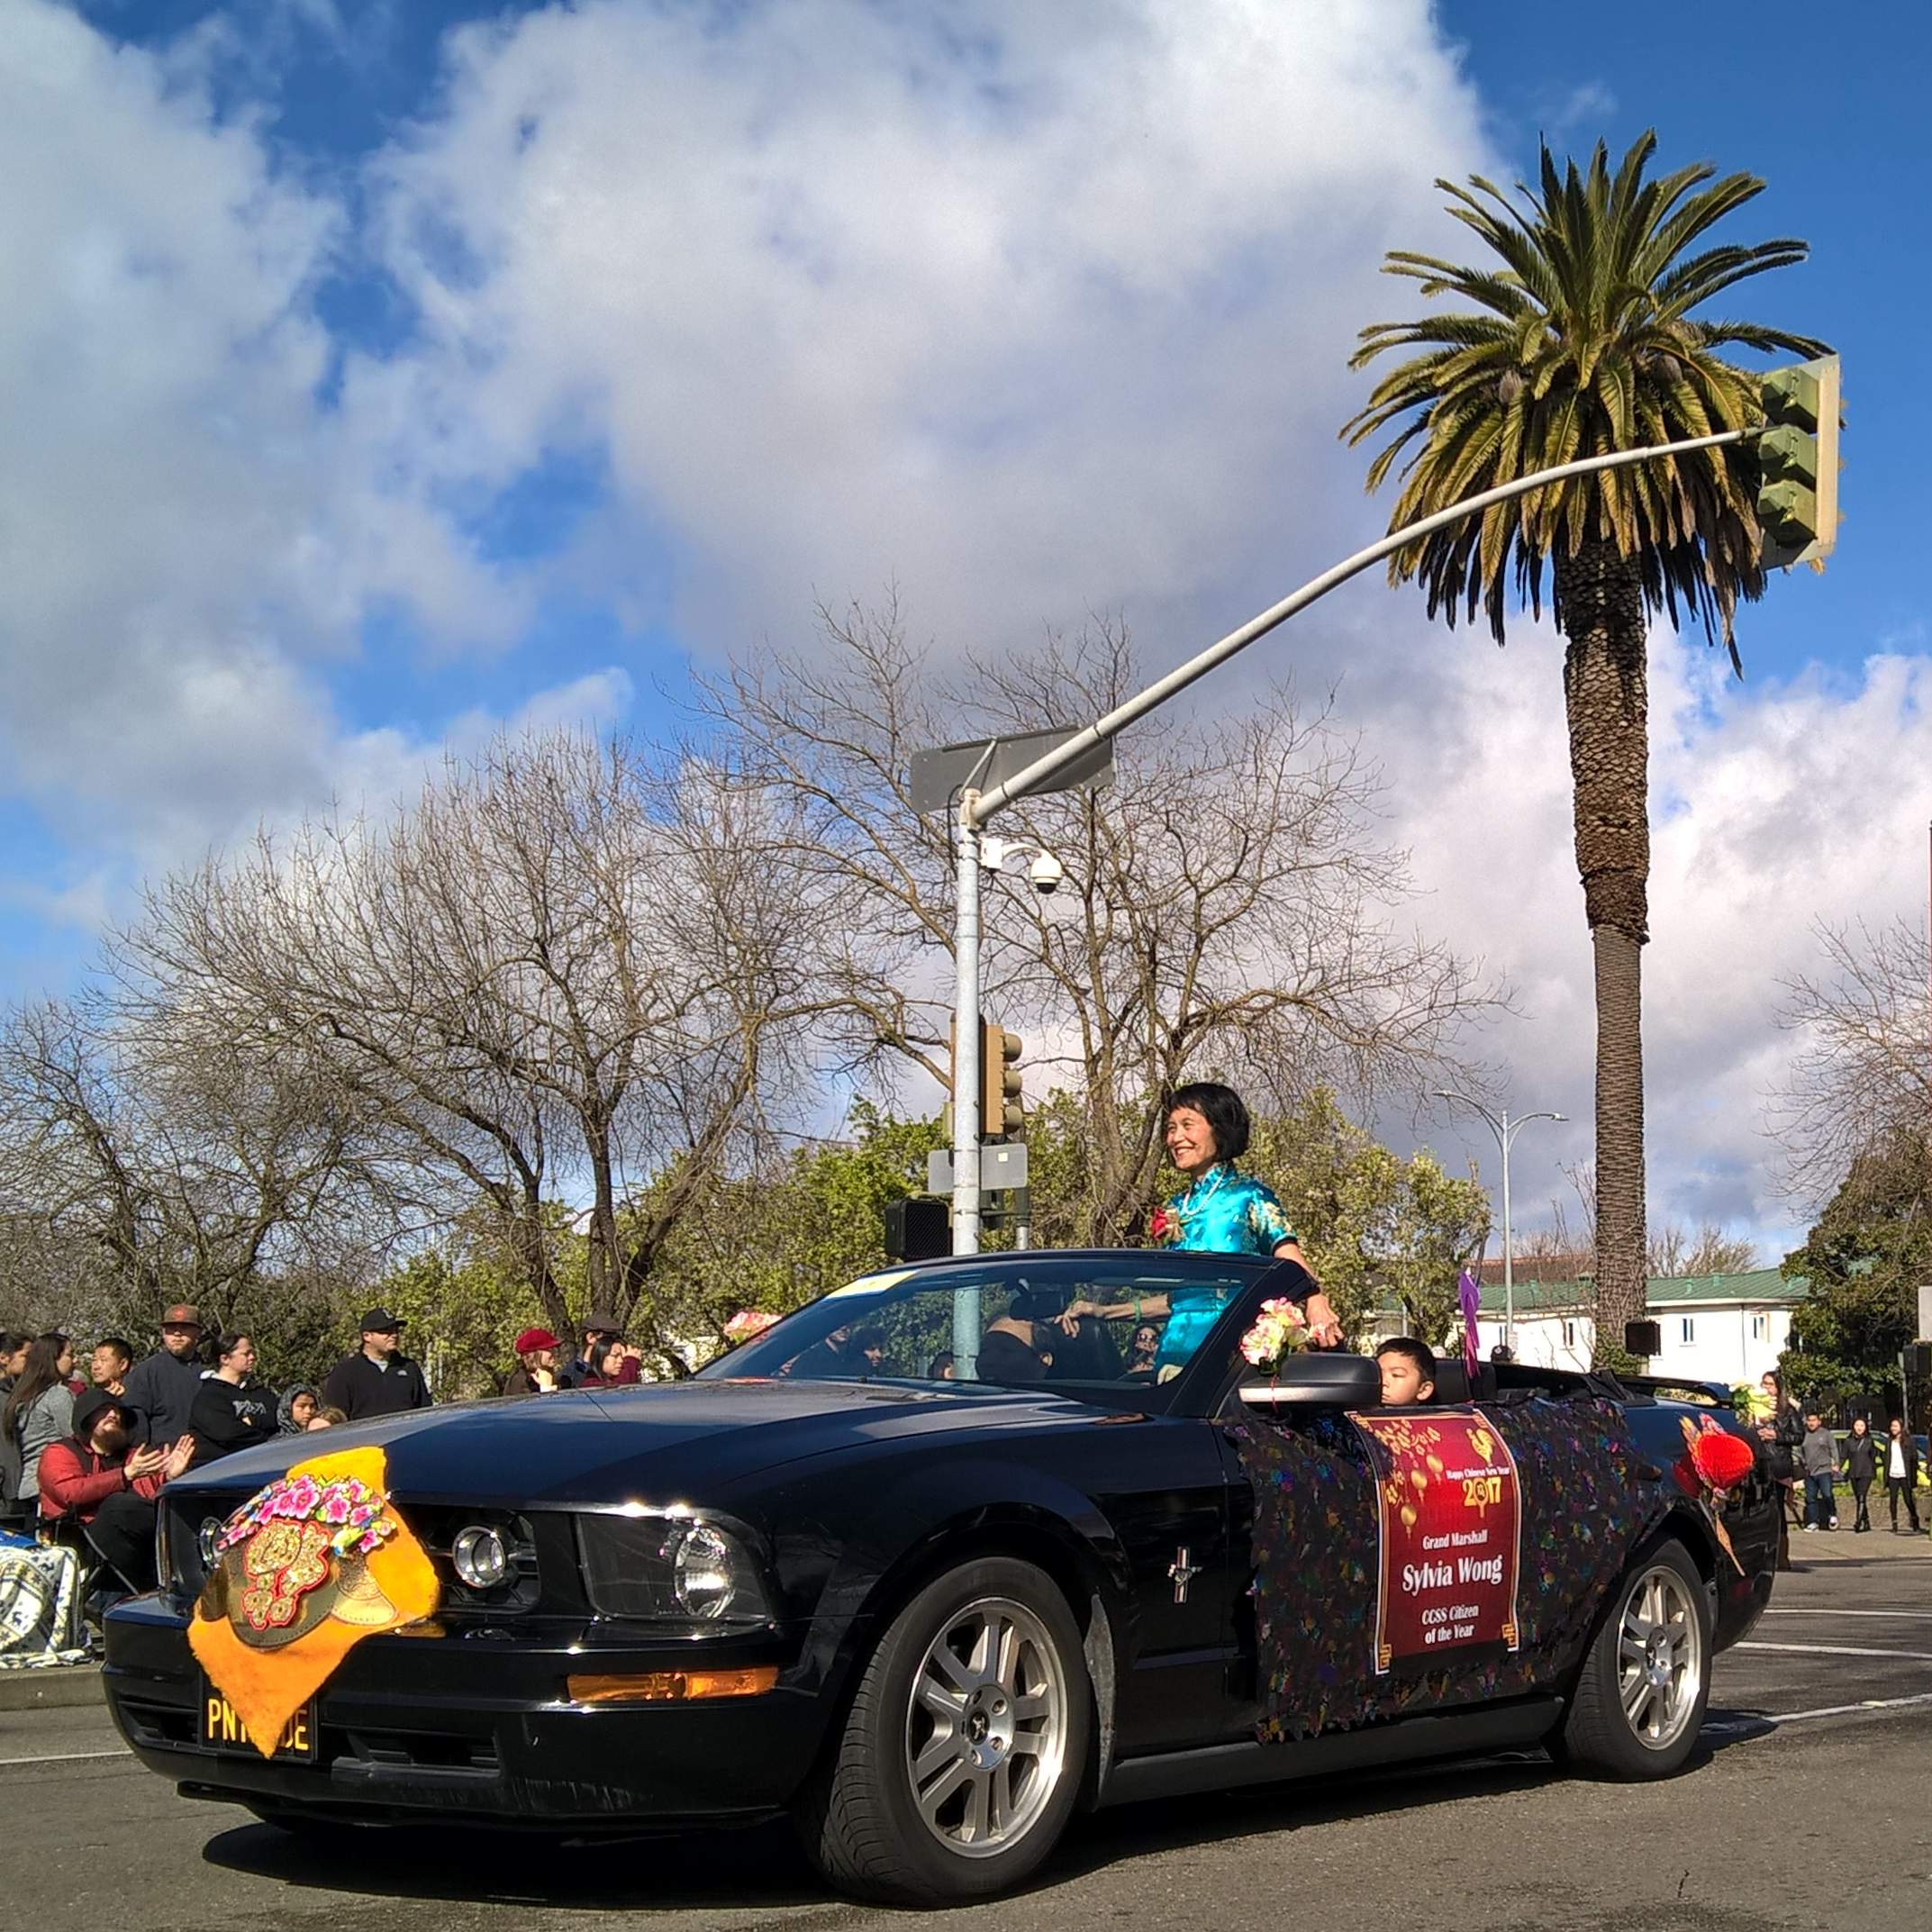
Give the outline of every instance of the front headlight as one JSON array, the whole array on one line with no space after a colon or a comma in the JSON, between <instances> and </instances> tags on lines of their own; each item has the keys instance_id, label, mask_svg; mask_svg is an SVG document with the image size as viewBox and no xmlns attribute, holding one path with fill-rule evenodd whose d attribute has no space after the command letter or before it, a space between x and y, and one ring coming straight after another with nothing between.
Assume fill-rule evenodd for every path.
<instances>
[{"instance_id":1,"label":"front headlight","mask_svg":"<svg viewBox=\"0 0 1932 1932\"><path fill-rule=\"evenodd\" d=\"M599 1615L693 1626L736 1628L769 1622L772 1613L761 1568L746 1532L712 1519L669 1511L578 1517L578 1536L586 1593Z\"/></svg>"}]
</instances>

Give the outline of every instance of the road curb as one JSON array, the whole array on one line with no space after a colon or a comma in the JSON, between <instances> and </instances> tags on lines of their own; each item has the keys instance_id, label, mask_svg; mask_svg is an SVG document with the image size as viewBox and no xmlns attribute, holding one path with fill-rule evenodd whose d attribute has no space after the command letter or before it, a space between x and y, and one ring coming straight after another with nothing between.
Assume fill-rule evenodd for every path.
<instances>
[{"instance_id":1,"label":"road curb","mask_svg":"<svg viewBox=\"0 0 1932 1932\"><path fill-rule=\"evenodd\" d=\"M77 1664L40 1669L0 1673L0 1712L78 1707L104 1703L104 1693L99 1664Z\"/></svg>"}]
</instances>

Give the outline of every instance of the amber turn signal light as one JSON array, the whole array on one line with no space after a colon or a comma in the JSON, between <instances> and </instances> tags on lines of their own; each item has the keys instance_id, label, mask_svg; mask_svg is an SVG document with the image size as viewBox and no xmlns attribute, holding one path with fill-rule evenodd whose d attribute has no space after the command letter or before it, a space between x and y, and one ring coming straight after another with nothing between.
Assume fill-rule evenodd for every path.
<instances>
[{"instance_id":1,"label":"amber turn signal light","mask_svg":"<svg viewBox=\"0 0 1932 1932\"><path fill-rule=\"evenodd\" d=\"M569 1697L575 1702L602 1704L637 1701L682 1701L758 1695L770 1691L776 1683L778 1665L730 1670L572 1675L566 1680Z\"/></svg>"}]
</instances>

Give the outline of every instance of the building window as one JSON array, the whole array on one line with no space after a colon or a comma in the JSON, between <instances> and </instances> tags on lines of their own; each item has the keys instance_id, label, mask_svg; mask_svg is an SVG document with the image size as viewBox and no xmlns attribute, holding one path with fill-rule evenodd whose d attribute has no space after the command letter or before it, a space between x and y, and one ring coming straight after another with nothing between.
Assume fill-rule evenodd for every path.
<instances>
[{"instance_id":1,"label":"building window","mask_svg":"<svg viewBox=\"0 0 1932 1932\"><path fill-rule=\"evenodd\" d=\"M1565 1319L1562 1322L1562 1339L1565 1348L1573 1348L1575 1344L1575 1324L1574 1320Z\"/></svg>"},{"instance_id":2,"label":"building window","mask_svg":"<svg viewBox=\"0 0 1932 1932\"><path fill-rule=\"evenodd\" d=\"M1755 1313L1751 1318L1751 1337L1754 1341L1767 1341L1769 1338L1769 1317L1767 1313Z\"/></svg>"},{"instance_id":3,"label":"building window","mask_svg":"<svg viewBox=\"0 0 1932 1932\"><path fill-rule=\"evenodd\" d=\"M1695 1338L1695 1329L1694 1318L1687 1316L1681 1319L1681 1341L1686 1345L1693 1343Z\"/></svg>"}]
</instances>

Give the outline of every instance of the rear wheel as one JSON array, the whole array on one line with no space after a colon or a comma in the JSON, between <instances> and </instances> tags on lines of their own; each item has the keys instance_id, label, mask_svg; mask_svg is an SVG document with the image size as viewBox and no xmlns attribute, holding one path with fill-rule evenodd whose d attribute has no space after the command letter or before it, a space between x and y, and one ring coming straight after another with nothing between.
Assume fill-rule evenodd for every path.
<instances>
[{"instance_id":1,"label":"rear wheel","mask_svg":"<svg viewBox=\"0 0 1932 1932\"><path fill-rule=\"evenodd\" d=\"M1709 1699L1713 1620L1706 1585L1683 1545L1671 1539L1647 1550L1623 1579L1582 1667L1575 1698L1560 1736L1558 1755L1586 1773L1628 1782L1665 1777L1682 1767L1696 1743Z\"/></svg>"},{"instance_id":2,"label":"rear wheel","mask_svg":"<svg viewBox=\"0 0 1932 1932\"><path fill-rule=\"evenodd\" d=\"M830 1882L863 1896L913 1903L984 1897L1030 1874L1053 1849L1073 1809L1087 1755L1092 1702L1078 1628L1056 1583L1035 1565L999 1556L963 1565L923 1589L899 1612L864 1668L843 1728L800 1804L798 1819L808 1852Z\"/></svg>"}]
</instances>

